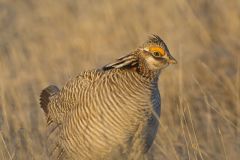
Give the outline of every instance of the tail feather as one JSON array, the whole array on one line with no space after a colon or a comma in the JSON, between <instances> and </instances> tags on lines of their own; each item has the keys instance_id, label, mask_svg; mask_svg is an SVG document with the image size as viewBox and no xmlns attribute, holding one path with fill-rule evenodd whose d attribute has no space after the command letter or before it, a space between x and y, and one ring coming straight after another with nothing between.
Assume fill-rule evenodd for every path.
<instances>
[{"instance_id":1,"label":"tail feather","mask_svg":"<svg viewBox=\"0 0 240 160\"><path fill-rule=\"evenodd\" d=\"M51 85L41 91L40 99L40 103L41 107L45 113L47 118L47 150L49 158L50 159L67 159L66 154L60 142L60 137L59 137L62 130L62 124L52 119L53 118L51 114L50 112L49 114L49 102L51 101L51 97L58 93L59 91L58 87L53 85Z\"/></svg>"},{"instance_id":2,"label":"tail feather","mask_svg":"<svg viewBox=\"0 0 240 160\"><path fill-rule=\"evenodd\" d=\"M51 85L49 86L42 91L40 97L40 105L43 110L47 115L48 113L48 104L50 101L50 97L51 97L57 93L58 91L59 93L59 91L58 87L54 85Z\"/></svg>"}]
</instances>

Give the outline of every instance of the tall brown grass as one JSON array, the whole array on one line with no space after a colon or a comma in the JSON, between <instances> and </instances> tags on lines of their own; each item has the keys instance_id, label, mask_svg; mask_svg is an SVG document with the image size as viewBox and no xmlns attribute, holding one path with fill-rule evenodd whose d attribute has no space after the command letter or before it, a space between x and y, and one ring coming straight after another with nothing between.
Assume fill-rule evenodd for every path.
<instances>
[{"instance_id":1,"label":"tall brown grass","mask_svg":"<svg viewBox=\"0 0 240 160\"><path fill-rule=\"evenodd\" d=\"M229 1L225 0L212 1L204 0L172 0L166 1L160 0L140 1L134 0L130 1L124 0L120 1L108 0L101 1L51 0L36 1L32 0L0 0L0 159L46 159L45 144L45 118L38 101L41 89L50 84L61 86L70 78L85 70L100 67L113 59L128 53L146 40L147 36L152 33L160 35L167 43L171 52L178 60L178 65L169 67L163 72L160 78L160 86L162 101L161 126L151 152L155 159L174 160L237 160L240 156L240 47L239 39L240 35L240 3L236 0Z\"/></svg>"}]
</instances>

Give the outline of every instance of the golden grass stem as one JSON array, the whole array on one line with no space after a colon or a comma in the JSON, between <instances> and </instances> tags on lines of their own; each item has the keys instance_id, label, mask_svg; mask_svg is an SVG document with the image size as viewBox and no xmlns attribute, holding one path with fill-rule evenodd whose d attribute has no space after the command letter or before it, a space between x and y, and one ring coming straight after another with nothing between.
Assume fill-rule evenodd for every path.
<instances>
[{"instance_id":1,"label":"golden grass stem","mask_svg":"<svg viewBox=\"0 0 240 160\"><path fill-rule=\"evenodd\" d=\"M222 133L219 127L218 130L218 134L219 132L221 142L223 149L225 160L228 160L228 157L227 156L225 147Z\"/></svg>"},{"instance_id":2,"label":"golden grass stem","mask_svg":"<svg viewBox=\"0 0 240 160\"><path fill-rule=\"evenodd\" d=\"M0 130L0 136L6 151L8 156L9 156L9 160L12 160L12 157L7 146L1 132Z\"/></svg>"}]
</instances>

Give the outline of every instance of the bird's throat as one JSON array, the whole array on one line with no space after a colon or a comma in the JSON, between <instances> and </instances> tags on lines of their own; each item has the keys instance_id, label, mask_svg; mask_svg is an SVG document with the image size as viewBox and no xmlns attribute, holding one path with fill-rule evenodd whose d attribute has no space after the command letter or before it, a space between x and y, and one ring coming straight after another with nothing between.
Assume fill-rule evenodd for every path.
<instances>
[{"instance_id":1,"label":"bird's throat","mask_svg":"<svg viewBox=\"0 0 240 160\"><path fill-rule=\"evenodd\" d=\"M138 73L139 74L145 78L152 80L157 82L158 80L158 78L160 74L160 70L150 70L147 65L145 61L143 60L139 60L139 64L136 69L136 70Z\"/></svg>"}]
</instances>

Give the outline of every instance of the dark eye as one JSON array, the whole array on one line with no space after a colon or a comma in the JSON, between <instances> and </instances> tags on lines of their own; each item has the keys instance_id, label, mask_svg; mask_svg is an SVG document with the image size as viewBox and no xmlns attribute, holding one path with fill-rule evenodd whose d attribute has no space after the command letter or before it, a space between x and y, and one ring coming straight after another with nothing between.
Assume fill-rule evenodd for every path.
<instances>
[{"instance_id":1,"label":"dark eye","mask_svg":"<svg viewBox=\"0 0 240 160\"><path fill-rule=\"evenodd\" d=\"M160 57L161 56L159 52L153 52L153 56L156 57Z\"/></svg>"}]
</instances>

